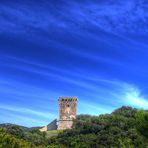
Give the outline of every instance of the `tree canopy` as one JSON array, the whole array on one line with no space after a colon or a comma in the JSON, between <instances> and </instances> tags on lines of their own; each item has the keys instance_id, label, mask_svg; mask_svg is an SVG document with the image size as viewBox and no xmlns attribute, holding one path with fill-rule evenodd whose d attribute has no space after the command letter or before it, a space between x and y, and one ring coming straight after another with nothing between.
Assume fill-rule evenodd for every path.
<instances>
[{"instance_id":1,"label":"tree canopy","mask_svg":"<svg viewBox=\"0 0 148 148\"><path fill-rule=\"evenodd\" d=\"M59 133L55 136L49 138L46 133L42 133L37 129L30 129L22 127L15 125L11 125L0 128L0 148L6 147L13 148L52 148L148 148L148 111L144 110L139 110L129 107L124 106L116 110L110 114L100 115L101 116L79 115L78 114L77 119L74 120L73 129L65 130Z\"/></svg>"}]
</instances>

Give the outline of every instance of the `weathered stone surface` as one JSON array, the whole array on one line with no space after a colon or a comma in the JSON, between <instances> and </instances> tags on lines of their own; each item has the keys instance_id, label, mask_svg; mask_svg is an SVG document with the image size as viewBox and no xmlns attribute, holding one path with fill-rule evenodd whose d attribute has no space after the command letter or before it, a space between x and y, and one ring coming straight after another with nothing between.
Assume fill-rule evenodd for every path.
<instances>
[{"instance_id":1,"label":"weathered stone surface","mask_svg":"<svg viewBox=\"0 0 148 148\"><path fill-rule=\"evenodd\" d=\"M61 130L67 129L71 129L73 124L73 120L60 120L59 123L58 129Z\"/></svg>"},{"instance_id":2,"label":"weathered stone surface","mask_svg":"<svg viewBox=\"0 0 148 148\"><path fill-rule=\"evenodd\" d=\"M59 108L60 106L59 112L60 116L59 114L59 120L58 129L60 130L64 129L68 129L72 128L73 123L73 119L77 118L76 117L77 112L77 108L78 98L76 97L60 97L59 100Z\"/></svg>"}]
</instances>

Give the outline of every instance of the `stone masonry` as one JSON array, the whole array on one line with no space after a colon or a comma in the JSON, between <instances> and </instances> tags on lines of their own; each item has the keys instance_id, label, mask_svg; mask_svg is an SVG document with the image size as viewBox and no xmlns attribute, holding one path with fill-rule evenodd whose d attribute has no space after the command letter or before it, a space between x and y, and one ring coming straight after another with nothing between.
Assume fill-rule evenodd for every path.
<instances>
[{"instance_id":1,"label":"stone masonry","mask_svg":"<svg viewBox=\"0 0 148 148\"><path fill-rule=\"evenodd\" d=\"M59 117L58 130L69 129L71 129L73 124L73 119L77 118L76 117L77 112L77 108L78 98L76 97L60 97L59 100Z\"/></svg>"}]
</instances>

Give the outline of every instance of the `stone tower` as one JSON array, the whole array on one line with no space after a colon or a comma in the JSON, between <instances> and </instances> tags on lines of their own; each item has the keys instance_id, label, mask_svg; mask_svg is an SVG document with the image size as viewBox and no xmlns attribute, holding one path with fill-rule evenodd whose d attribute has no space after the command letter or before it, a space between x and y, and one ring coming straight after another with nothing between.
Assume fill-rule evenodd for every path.
<instances>
[{"instance_id":1,"label":"stone tower","mask_svg":"<svg viewBox=\"0 0 148 148\"><path fill-rule=\"evenodd\" d=\"M76 117L77 112L77 108L78 98L76 97L60 97L59 100L59 121L58 128L59 130L64 129L71 129L73 124L73 119L77 118Z\"/></svg>"}]
</instances>

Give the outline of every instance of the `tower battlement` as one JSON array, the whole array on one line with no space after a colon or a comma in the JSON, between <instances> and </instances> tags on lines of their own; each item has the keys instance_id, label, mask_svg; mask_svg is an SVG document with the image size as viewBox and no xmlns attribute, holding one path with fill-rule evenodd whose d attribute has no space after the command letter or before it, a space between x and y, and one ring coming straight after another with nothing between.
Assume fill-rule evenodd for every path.
<instances>
[{"instance_id":1,"label":"tower battlement","mask_svg":"<svg viewBox=\"0 0 148 148\"><path fill-rule=\"evenodd\" d=\"M78 98L76 97L59 97L59 101L78 101Z\"/></svg>"}]
</instances>

